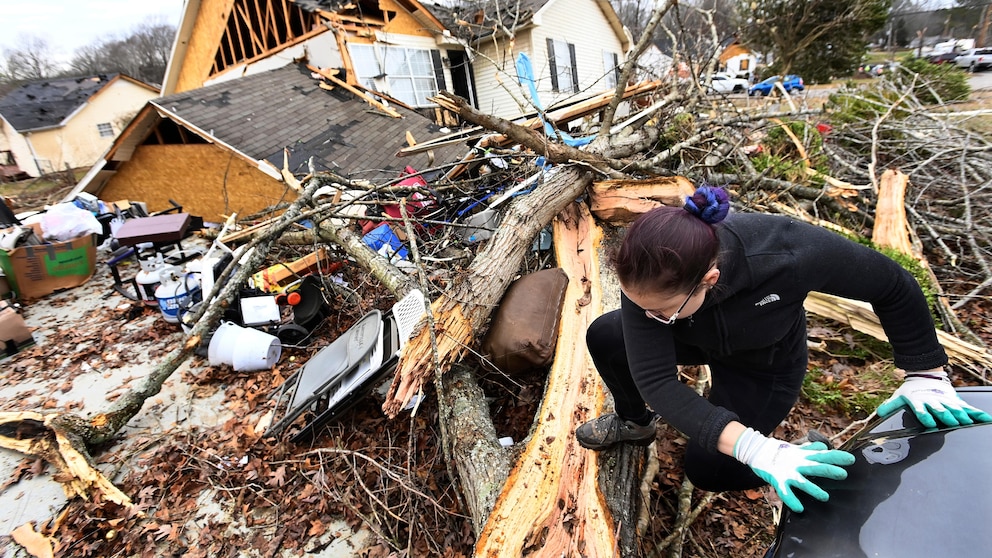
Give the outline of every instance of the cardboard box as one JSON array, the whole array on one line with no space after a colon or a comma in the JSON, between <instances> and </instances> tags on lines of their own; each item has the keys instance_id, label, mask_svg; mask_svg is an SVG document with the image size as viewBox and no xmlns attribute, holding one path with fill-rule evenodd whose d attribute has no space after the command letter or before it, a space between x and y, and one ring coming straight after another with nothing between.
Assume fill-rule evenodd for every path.
<instances>
[{"instance_id":1,"label":"cardboard box","mask_svg":"<svg viewBox=\"0 0 992 558\"><path fill-rule=\"evenodd\" d=\"M34 344L33 335L21 315L6 302L0 302L0 359L8 357L29 346Z\"/></svg>"},{"instance_id":2,"label":"cardboard box","mask_svg":"<svg viewBox=\"0 0 992 558\"><path fill-rule=\"evenodd\" d=\"M40 245L19 247L9 251L0 250L0 267L6 276L8 284L18 300L27 302L41 298L56 291L81 285L91 278L95 269L97 235L86 235L69 241L49 243Z\"/></svg>"}]
</instances>

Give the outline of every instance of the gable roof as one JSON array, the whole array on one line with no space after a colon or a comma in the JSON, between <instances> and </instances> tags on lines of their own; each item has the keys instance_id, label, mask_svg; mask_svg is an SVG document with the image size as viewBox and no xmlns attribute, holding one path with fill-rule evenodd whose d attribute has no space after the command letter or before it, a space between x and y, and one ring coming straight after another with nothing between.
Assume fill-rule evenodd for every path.
<instances>
[{"instance_id":1,"label":"gable roof","mask_svg":"<svg viewBox=\"0 0 992 558\"><path fill-rule=\"evenodd\" d=\"M441 136L439 127L418 113L398 107L393 107L403 118L388 117L339 87L326 91L303 66L289 66L149 101L165 116L188 128L209 141L223 145L255 161L269 161L277 170L283 167L284 149L289 151L289 170L303 174L307 173L307 162L313 156L317 170L330 170L348 177L371 179L396 176L411 161L394 156L406 143L406 131L410 132L418 142ZM465 147L452 146L435 150L438 161L456 161L465 153Z\"/></svg>"},{"instance_id":2,"label":"gable roof","mask_svg":"<svg viewBox=\"0 0 992 558\"><path fill-rule=\"evenodd\" d=\"M23 84L13 89L0 99L0 114L20 133L57 127L61 126L91 98L117 80L123 78L145 87L153 91L158 91L154 87L120 74L101 75L81 77L39 80Z\"/></svg>"}]
</instances>

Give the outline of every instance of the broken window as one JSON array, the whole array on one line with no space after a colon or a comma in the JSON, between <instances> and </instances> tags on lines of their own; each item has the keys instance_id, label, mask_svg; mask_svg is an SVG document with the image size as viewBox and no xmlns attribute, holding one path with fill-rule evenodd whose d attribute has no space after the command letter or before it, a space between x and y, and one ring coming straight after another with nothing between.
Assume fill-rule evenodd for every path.
<instances>
[{"instance_id":1,"label":"broken window","mask_svg":"<svg viewBox=\"0 0 992 558\"><path fill-rule=\"evenodd\" d=\"M578 93L578 74L576 65L575 46L562 40L547 38L550 71L553 91L557 92Z\"/></svg>"},{"instance_id":2,"label":"broken window","mask_svg":"<svg viewBox=\"0 0 992 558\"><path fill-rule=\"evenodd\" d=\"M348 48L357 79L366 88L387 94L404 103L414 106L429 106L434 105L427 99L436 95L439 89L444 87L443 71L440 64L440 51L434 50L391 46L350 44Z\"/></svg>"},{"instance_id":3,"label":"broken window","mask_svg":"<svg viewBox=\"0 0 992 558\"><path fill-rule=\"evenodd\" d=\"M100 137L114 137L114 131L111 123L97 123L97 129Z\"/></svg>"}]
</instances>

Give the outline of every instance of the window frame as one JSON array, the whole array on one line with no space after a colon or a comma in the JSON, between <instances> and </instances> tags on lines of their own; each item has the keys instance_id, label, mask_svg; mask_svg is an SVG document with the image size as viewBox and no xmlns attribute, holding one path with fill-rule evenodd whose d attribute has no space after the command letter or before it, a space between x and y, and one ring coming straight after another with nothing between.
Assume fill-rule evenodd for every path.
<instances>
[{"instance_id":1,"label":"window frame","mask_svg":"<svg viewBox=\"0 0 992 558\"><path fill-rule=\"evenodd\" d=\"M112 123L108 122L102 122L95 125L97 129L99 137L115 137L115 132Z\"/></svg>"},{"instance_id":2,"label":"window frame","mask_svg":"<svg viewBox=\"0 0 992 558\"><path fill-rule=\"evenodd\" d=\"M410 46L386 45L379 43L349 43L348 48L356 78L363 86L373 91L379 91L413 107L423 108L437 106L428 99L447 87L443 73L442 56L440 50ZM372 54L375 68L368 67L368 52ZM390 67L398 56L402 57L399 67ZM415 73L418 68L429 69L429 75ZM426 56L425 60L413 60L412 56ZM362 59L363 67L356 63L356 59ZM367 49L364 54L358 55L363 49ZM428 79L430 84L425 87Z\"/></svg>"}]
</instances>

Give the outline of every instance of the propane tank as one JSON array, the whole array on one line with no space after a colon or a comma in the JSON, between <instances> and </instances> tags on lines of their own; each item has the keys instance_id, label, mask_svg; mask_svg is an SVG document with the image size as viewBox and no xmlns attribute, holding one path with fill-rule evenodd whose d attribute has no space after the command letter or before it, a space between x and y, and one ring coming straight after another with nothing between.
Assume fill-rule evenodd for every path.
<instances>
[{"instance_id":1,"label":"propane tank","mask_svg":"<svg viewBox=\"0 0 992 558\"><path fill-rule=\"evenodd\" d=\"M194 274L184 274L175 266L165 266L160 272L160 285L156 288L155 296L164 319L171 323L179 323L180 311L190 307L194 302L193 298L199 293L200 287Z\"/></svg>"},{"instance_id":2,"label":"propane tank","mask_svg":"<svg viewBox=\"0 0 992 558\"><path fill-rule=\"evenodd\" d=\"M161 254L157 254L157 260L139 260L139 264L142 269L136 275L137 288L139 299L144 303L150 305L157 305L156 291L161 282L160 277L160 271L165 265Z\"/></svg>"}]
</instances>

